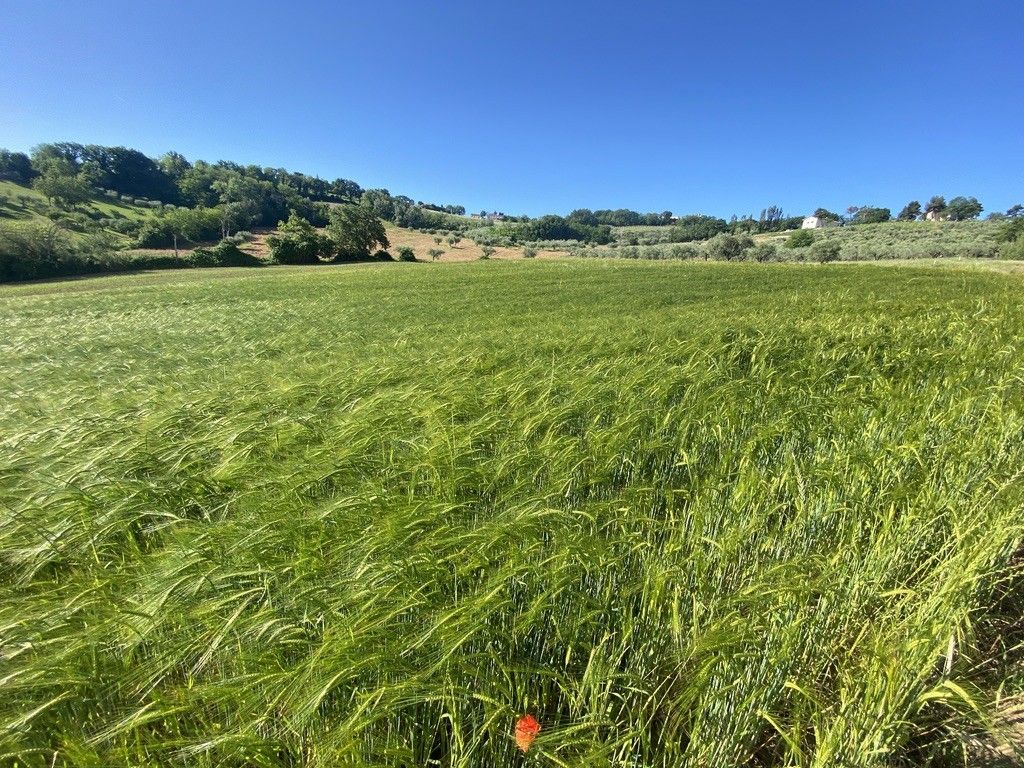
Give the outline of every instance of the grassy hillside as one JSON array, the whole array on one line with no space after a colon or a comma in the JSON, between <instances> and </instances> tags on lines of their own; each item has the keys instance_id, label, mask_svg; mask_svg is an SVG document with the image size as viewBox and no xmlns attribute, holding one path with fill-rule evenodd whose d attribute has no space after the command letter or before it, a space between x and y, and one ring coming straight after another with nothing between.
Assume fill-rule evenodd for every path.
<instances>
[{"instance_id":1,"label":"grassy hillside","mask_svg":"<svg viewBox=\"0 0 1024 768\"><path fill-rule=\"evenodd\" d=\"M46 199L39 193L30 187L19 185L9 181L0 181L0 220L28 220L45 218L45 213L48 207ZM94 213L98 216L108 218L121 218L143 220L155 214L155 210L147 206L141 206L99 195L77 209L85 214Z\"/></svg>"},{"instance_id":2,"label":"grassy hillside","mask_svg":"<svg viewBox=\"0 0 1024 768\"><path fill-rule=\"evenodd\" d=\"M423 261L431 260L429 250L438 249L445 251L437 260L442 262L455 261L471 261L480 259L483 253L482 247L467 236L463 237L458 244L451 245L447 242L448 234L439 232L434 234L424 231L406 229L390 225L386 229L388 238L391 243L390 252L397 255L399 247L406 246L413 248L417 258ZM497 246L491 258L498 259L523 258L523 247ZM537 257L542 258L560 257L568 255L566 250L545 249L538 250ZM441 238L441 244L436 242L436 238Z\"/></svg>"},{"instance_id":3,"label":"grassy hillside","mask_svg":"<svg viewBox=\"0 0 1024 768\"><path fill-rule=\"evenodd\" d=\"M0 763L45 766L420 766L868 766L976 764L979 746L1006 742L1007 697L1021 692L1024 412L1024 319L1018 275L922 268L544 261L173 273L0 288L0 628ZM517 754L512 729L523 711L537 716L541 733L527 757Z\"/></svg>"},{"instance_id":4,"label":"grassy hillside","mask_svg":"<svg viewBox=\"0 0 1024 768\"><path fill-rule=\"evenodd\" d=\"M998 255L997 236L1003 222L986 221L890 222L813 230L816 239L840 243L842 260L857 261L928 258L992 258ZM617 241L612 248L597 248L592 255L616 255L616 251L627 251L630 258L673 258L671 246L664 245L673 241L673 229L669 227L620 227L613 230ZM806 253L799 249L794 253L782 247L792 231L754 235L754 240L759 243L772 243L779 246L781 256L790 259L806 258Z\"/></svg>"}]
</instances>

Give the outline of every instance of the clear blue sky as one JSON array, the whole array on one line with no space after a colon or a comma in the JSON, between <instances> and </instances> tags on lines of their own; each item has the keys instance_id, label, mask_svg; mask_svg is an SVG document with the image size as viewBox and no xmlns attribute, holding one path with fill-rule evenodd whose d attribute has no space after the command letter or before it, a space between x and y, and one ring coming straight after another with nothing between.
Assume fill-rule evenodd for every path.
<instances>
[{"instance_id":1,"label":"clear blue sky","mask_svg":"<svg viewBox=\"0 0 1024 768\"><path fill-rule=\"evenodd\" d=\"M894 207L935 194L977 196L990 212L1024 200L1024 3L1018 0L970 3L865 0L859 3L647 2L303 2L5 0L0 11L0 146L21 150L54 139L134 147L154 156L174 148L188 157L286 167L329 178L341 176L418 199L535 215L580 207L754 215L773 202L792 214L864 203Z\"/></svg>"}]
</instances>

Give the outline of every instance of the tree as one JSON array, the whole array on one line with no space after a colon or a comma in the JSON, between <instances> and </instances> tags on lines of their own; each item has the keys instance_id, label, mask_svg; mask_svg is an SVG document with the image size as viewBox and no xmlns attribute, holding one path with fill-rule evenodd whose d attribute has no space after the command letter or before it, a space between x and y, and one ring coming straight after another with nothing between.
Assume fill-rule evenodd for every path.
<instances>
[{"instance_id":1,"label":"tree","mask_svg":"<svg viewBox=\"0 0 1024 768\"><path fill-rule=\"evenodd\" d=\"M4 149L0 149L0 180L6 180L21 184L28 184L34 175L30 159L26 154L19 152L14 152Z\"/></svg>"},{"instance_id":2,"label":"tree","mask_svg":"<svg viewBox=\"0 0 1024 768\"><path fill-rule=\"evenodd\" d=\"M350 204L342 205L331 210L328 231L336 250L337 258L341 260L351 260L366 259L378 247L387 248L390 244L383 224L370 205L362 204Z\"/></svg>"},{"instance_id":3,"label":"tree","mask_svg":"<svg viewBox=\"0 0 1024 768\"><path fill-rule=\"evenodd\" d=\"M947 207L944 196L936 195L929 200L925 208L926 218L930 213L932 218L936 219L942 217Z\"/></svg>"},{"instance_id":4,"label":"tree","mask_svg":"<svg viewBox=\"0 0 1024 768\"><path fill-rule=\"evenodd\" d=\"M407 246L401 246L398 248L399 260L401 262L413 262L417 261L413 247Z\"/></svg>"},{"instance_id":5,"label":"tree","mask_svg":"<svg viewBox=\"0 0 1024 768\"><path fill-rule=\"evenodd\" d=\"M437 260L445 251L437 248L427 250L432 262Z\"/></svg>"},{"instance_id":6,"label":"tree","mask_svg":"<svg viewBox=\"0 0 1024 768\"><path fill-rule=\"evenodd\" d=\"M888 222L891 218L891 210L888 208L880 208L869 206L865 206L857 209L853 219L853 224L866 224Z\"/></svg>"},{"instance_id":7,"label":"tree","mask_svg":"<svg viewBox=\"0 0 1024 768\"><path fill-rule=\"evenodd\" d=\"M359 200L363 193L363 191L359 184L353 181L341 178L336 178L330 185L330 192L337 197L354 202Z\"/></svg>"},{"instance_id":8,"label":"tree","mask_svg":"<svg viewBox=\"0 0 1024 768\"><path fill-rule=\"evenodd\" d=\"M1019 240L1024 240L1024 217L1012 217L1002 225L996 235L997 242L1010 243Z\"/></svg>"},{"instance_id":9,"label":"tree","mask_svg":"<svg viewBox=\"0 0 1024 768\"><path fill-rule=\"evenodd\" d=\"M287 221L279 223L277 232L266 239L272 258L280 264L315 264L321 262L321 256L327 254L331 249L330 243L305 219L292 210Z\"/></svg>"},{"instance_id":10,"label":"tree","mask_svg":"<svg viewBox=\"0 0 1024 768\"><path fill-rule=\"evenodd\" d=\"M959 196L952 199L947 206L946 211L949 219L953 221L959 221L975 219L981 214L983 208L979 201L974 197L968 197Z\"/></svg>"},{"instance_id":11,"label":"tree","mask_svg":"<svg viewBox=\"0 0 1024 768\"><path fill-rule=\"evenodd\" d=\"M496 249L494 247L485 245L481 247L481 253L480 260L489 260L491 256L495 253Z\"/></svg>"},{"instance_id":12,"label":"tree","mask_svg":"<svg viewBox=\"0 0 1024 768\"><path fill-rule=\"evenodd\" d=\"M816 243L812 246L810 252L811 258L822 264L839 260L841 249L840 243L834 240L825 240Z\"/></svg>"},{"instance_id":13,"label":"tree","mask_svg":"<svg viewBox=\"0 0 1024 768\"><path fill-rule=\"evenodd\" d=\"M775 243L761 243L754 246L751 250L750 255L753 260L760 262L766 262L775 261L777 257L777 249Z\"/></svg>"},{"instance_id":14,"label":"tree","mask_svg":"<svg viewBox=\"0 0 1024 768\"><path fill-rule=\"evenodd\" d=\"M793 232L786 240L784 244L788 248L797 248L810 246L814 243L815 239L813 231L808 229L801 229Z\"/></svg>"},{"instance_id":15,"label":"tree","mask_svg":"<svg viewBox=\"0 0 1024 768\"><path fill-rule=\"evenodd\" d=\"M535 258L537 255L537 249L529 246L523 247L523 258Z\"/></svg>"},{"instance_id":16,"label":"tree","mask_svg":"<svg viewBox=\"0 0 1024 768\"><path fill-rule=\"evenodd\" d=\"M184 156L177 152L170 151L159 158L158 163L161 170L171 179L178 184L187 171L191 169L192 165Z\"/></svg>"},{"instance_id":17,"label":"tree","mask_svg":"<svg viewBox=\"0 0 1024 768\"><path fill-rule=\"evenodd\" d=\"M47 171L33 182L33 187L47 198L50 203L66 208L72 208L89 200L92 195L92 191L88 184L77 176L69 176L52 169Z\"/></svg>"},{"instance_id":18,"label":"tree","mask_svg":"<svg viewBox=\"0 0 1024 768\"><path fill-rule=\"evenodd\" d=\"M206 209L190 209L182 207L172 209L162 217L172 237L175 256L178 256L178 237L193 242L201 238L207 221L210 217L211 212Z\"/></svg>"},{"instance_id":19,"label":"tree","mask_svg":"<svg viewBox=\"0 0 1024 768\"><path fill-rule=\"evenodd\" d=\"M748 236L741 236L722 233L715 236L705 244L706 253L711 259L729 261L740 258L746 249L753 247L754 241Z\"/></svg>"},{"instance_id":20,"label":"tree","mask_svg":"<svg viewBox=\"0 0 1024 768\"><path fill-rule=\"evenodd\" d=\"M703 215L687 215L679 218L672 229L672 239L676 242L687 242L708 239L729 229L729 225L724 219Z\"/></svg>"},{"instance_id":21,"label":"tree","mask_svg":"<svg viewBox=\"0 0 1024 768\"><path fill-rule=\"evenodd\" d=\"M1024 216L1024 205L1020 204L1015 204L1009 208L1006 212L1006 216L1009 218L1016 218Z\"/></svg>"},{"instance_id":22,"label":"tree","mask_svg":"<svg viewBox=\"0 0 1024 768\"><path fill-rule=\"evenodd\" d=\"M256 204L251 201L238 201L234 202L226 202L219 206L221 231L222 238L229 237L233 231L248 230L257 219L258 211Z\"/></svg>"},{"instance_id":23,"label":"tree","mask_svg":"<svg viewBox=\"0 0 1024 768\"><path fill-rule=\"evenodd\" d=\"M34 172L38 175L42 175L48 172L52 172L65 176L72 176L77 174L84 150L82 145L69 142L47 143L36 146L31 153L31 162Z\"/></svg>"},{"instance_id":24,"label":"tree","mask_svg":"<svg viewBox=\"0 0 1024 768\"><path fill-rule=\"evenodd\" d=\"M842 217L835 213L820 207L814 211L813 215L823 220L827 221L842 222Z\"/></svg>"},{"instance_id":25,"label":"tree","mask_svg":"<svg viewBox=\"0 0 1024 768\"><path fill-rule=\"evenodd\" d=\"M914 221L921 216L921 203L915 200L908 203L902 208L897 217L898 221Z\"/></svg>"}]
</instances>

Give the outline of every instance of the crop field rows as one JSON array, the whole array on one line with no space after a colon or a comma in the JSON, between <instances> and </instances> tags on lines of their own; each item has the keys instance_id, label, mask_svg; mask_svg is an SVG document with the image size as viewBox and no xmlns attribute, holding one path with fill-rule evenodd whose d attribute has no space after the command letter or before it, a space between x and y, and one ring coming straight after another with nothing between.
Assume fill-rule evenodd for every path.
<instances>
[{"instance_id":1,"label":"crop field rows","mask_svg":"<svg viewBox=\"0 0 1024 768\"><path fill-rule=\"evenodd\" d=\"M1024 529L1024 318L1018 275L923 268L564 261L291 269L132 276L2 288L0 301L0 764L21 766L779 766L969 765L1014 747L998 720L1001 704L1024 691L1022 549ZM528 754L518 752L513 726L524 712L541 726Z\"/></svg>"}]
</instances>

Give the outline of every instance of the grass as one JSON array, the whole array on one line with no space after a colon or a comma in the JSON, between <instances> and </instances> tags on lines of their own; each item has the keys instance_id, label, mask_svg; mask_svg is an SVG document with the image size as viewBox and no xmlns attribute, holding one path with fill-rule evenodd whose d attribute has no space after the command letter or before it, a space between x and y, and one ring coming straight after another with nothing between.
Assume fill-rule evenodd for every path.
<instances>
[{"instance_id":1,"label":"grass","mask_svg":"<svg viewBox=\"0 0 1024 768\"><path fill-rule=\"evenodd\" d=\"M45 197L31 187L19 185L9 181L0 181L0 220L47 220L45 214L49 207ZM105 218L122 218L141 221L156 215L155 209L127 204L98 194L88 203L77 208L81 213L98 212Z\"/></svg>"},{"instance_id":2,"label":"grass","mask_svg":"<svg viewBox=\"0 0 1024 768\"><path fill-rule=\"evenodd\" d=\"M1018 274L928 268L553 261L490 262L447 266L380 265L123 276L0 288L0 623L0 762L9 765L74 766L872 766L978 764L962 745L997 740L999 701L1021 691L1022 460L1024 456L1024 319ZM527 756L515 750L514 722L528 711L542 728Z\"/></svg>"}]
</instances>

